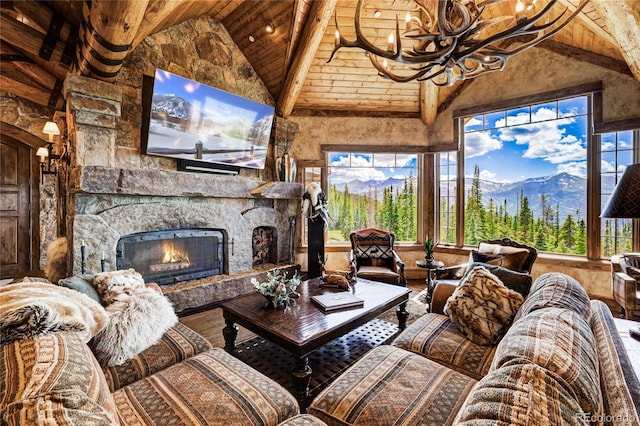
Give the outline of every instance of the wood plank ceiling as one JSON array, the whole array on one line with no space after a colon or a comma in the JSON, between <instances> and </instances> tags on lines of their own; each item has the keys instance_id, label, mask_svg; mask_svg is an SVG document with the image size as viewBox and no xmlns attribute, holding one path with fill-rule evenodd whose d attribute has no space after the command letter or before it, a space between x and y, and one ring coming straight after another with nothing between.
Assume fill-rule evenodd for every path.
<instances>
[{"instance_id":1,"label":"wood plank ceiling","mask_svg":"<svg viewBox=\"0 0 640 426\"><path fill-rule=\"evenodd\" d=\"M435 120L437 113L465 88L465 82L439 88L428 82L397 83L378 77L363 51L342 49L331 62L326 63L334 47L335 18L345 38L354 39L353 19L356 0L301 0L279 1L229 0L135 0L112 2L68 0L44 1L24 0L1 3L0 89L39 104L58 110L64 105L60 95L61 82L68 72L81 73L112 82L125 56L147 36L199 15L208 14L222 23L263 81L277 103L280 115L303 114L348 114L422 117L426 124ZM591 0L577 18L555 36L536 47L549 50L633 76L640 82L640 0ZM416 8L412 0L365 0L362 23L365 35L380 46L386 46L388 33L395 27L396 14L402 23L405 12ZM129 50L100 53L114 63L104 76L92 75L91 51L86 45L94 45L89 28L98 29L98 33L114 45L131 46ZM494 14L513 14L516 0L507 0L491 6ZM559 0L560 7L552 13L554 17L565 7L573 12L581 0ZM51 35L50 23L59 19L59 36ZM265 30L267 22L274 27L272 34ZM44 46L52 52L43 55ZM374 17L375 10L380 11L380 17Z\"/></svg>"}]
</instances>

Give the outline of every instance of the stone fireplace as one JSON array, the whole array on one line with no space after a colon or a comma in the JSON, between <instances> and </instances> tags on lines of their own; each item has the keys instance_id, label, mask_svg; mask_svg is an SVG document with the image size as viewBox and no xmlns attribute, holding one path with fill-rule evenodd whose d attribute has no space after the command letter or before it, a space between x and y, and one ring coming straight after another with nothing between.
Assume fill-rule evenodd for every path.
<instances>
[{"instance_id":1,"label":"stone fireplace","mask_svg":"<svg viewBox=\"0 0 640 426\"><path fill-rule=\"evenodd\" d=\"M66 227L71 256L70 267L75 275L81 272L81 244L85 245L87 273L100 271L102 257L108 271L132 267L142 273L147 281L161 281L163 292L173 301L177 312L209 305L253 291L249 278L290 264L303 189L301 184L263 180L262 176L270 177L269 171L245 170L235 176L177 171L174 160L143 156L138 147L123 147L116 141L121 94L112 85L78 76L69 76L65 82L67 105L67 123L72 154L66 210ZM159 259L163 240L173 240L180 252L187 243L201 238L210 246L202 259L180 254L166 264ZM202 261L203 268L190 269L192 260ZM203 230L205 235L193 236ZM260 237L256 245L256 231ZM259 254L256 262L256 246Z\"/></svg>"}]
</instances>

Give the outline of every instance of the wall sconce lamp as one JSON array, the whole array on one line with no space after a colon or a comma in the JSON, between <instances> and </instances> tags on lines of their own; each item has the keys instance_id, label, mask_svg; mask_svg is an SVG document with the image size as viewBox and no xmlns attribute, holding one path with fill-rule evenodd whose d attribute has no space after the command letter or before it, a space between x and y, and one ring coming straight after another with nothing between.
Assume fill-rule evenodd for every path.
<instances>
[{"instance_id":1,"label":"wall sconce lamp","mask_svg":"<svg viewBox=\"0 0 640 426\"><path fill-rule=\"evenodd\" d=\"M47 147L39 147L35 155L40 158L41 178L44 184L44 174L50 174L57 175L57 166L54 160L59 160L68 161L68 158L65 145L63 148L62 153L58 154L55 152L54 145L54 136L60 135L60 131L56 123L52 121L47 121L42 132L48 135L48 143Z\"/></svg>"}]
</instances>

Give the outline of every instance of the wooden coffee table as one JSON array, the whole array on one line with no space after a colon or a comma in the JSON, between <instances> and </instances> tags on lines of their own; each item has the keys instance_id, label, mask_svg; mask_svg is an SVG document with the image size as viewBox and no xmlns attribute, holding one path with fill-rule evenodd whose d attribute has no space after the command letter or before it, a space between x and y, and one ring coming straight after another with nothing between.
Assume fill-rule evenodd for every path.
<instances>
[{"instance_id":1,"label":"wooden coffee table","mask_svg":"<svg viewBox=\"0 0 640 426\"><path fill-rule=\"evenodd\" d=\"M354 294L364 300L364 306L360 308L353 308L329 312L325 312L310 300L310 296L345 290L330 288L319 288L320 278L301 282L298 290L301 296L289 308L276 310L266 307L266 299L258 293L248 295L223 303L222 308L226 325L223 331L226 351L232 352L236 350L237 323L286 350L294 356L295 360L292 376L296 397L301 403L307 399L312 372L308 360L309 354L331 341L346 334L392 308L399 305L397 312L400 330L405 328L408 315L406 307L410 292L408 288L360 279L353 286Z\"/></svg>"}]
</instances>

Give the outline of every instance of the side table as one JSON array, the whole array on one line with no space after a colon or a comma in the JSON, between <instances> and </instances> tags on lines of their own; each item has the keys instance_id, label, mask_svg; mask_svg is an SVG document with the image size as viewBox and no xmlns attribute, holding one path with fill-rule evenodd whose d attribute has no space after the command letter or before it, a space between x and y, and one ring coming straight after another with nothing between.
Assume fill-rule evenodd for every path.
<instances>
[{"instance_id":1,"label":"side table","mask_svg":"<svg viewBox=\"0 0 640 426\"><path fill-rule=\"evenodd\" d=\"M428 303L427 312L430 312L431 308L431 301L434 288L434 283L432 280L432 273L436 270L444 267L444 262L434 260L429 262L425 261L417 260L416 264L419 268L426 269L427 273L426 279L427 289L426 302Z\"/></svg>"}]
</instances>

